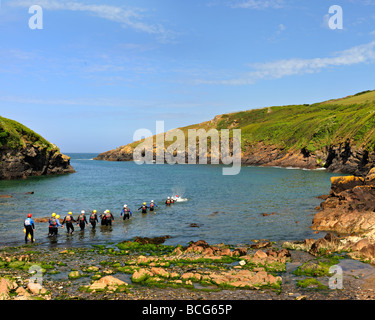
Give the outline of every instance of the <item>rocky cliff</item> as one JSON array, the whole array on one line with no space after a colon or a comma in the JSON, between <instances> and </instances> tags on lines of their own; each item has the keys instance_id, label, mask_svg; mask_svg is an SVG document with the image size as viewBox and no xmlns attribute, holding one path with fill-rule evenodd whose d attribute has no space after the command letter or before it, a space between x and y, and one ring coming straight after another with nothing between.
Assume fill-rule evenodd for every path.
<instances>
[{"instance_id":1,"label":"rocky cliff","mask_svg":"<svg viewBox=\"0 0 375 320\"><path fill-rule=\"evenodd\" d=\"M326 199L321 203L319 212L315 216L313 220L312 228L317 230L332 231L342 234L365 234L375 239L375 169L373 167L365 177L352 176L334 177L331 178L331 190L329 195L325 196Z\"/></svg>"},{"instance_id":2,"label":"rocky cliff","mask_svg":"<svg viewBox=\"0 0 375 320\"><path fill-rule=\"evenodd\" d=\"M308 105L273 107L220 115L209 121L187 127L179 128L185 135L186 139L185 143L187 147L189 129L203 129L207 132L211 129L241 129L241 143L242 151L241 160L244 165L295 167L311 169L324 168L330 171L361 175L365 175L375 164L375 95L375 91L366 91L346 98ZM143 141L138 141L97 155L97 160L117 161L128 161L133 159L133 150ZM166 141L164 149L166 159L175 154L176 150L167 150L171 143ZM211 159L210 145L206 154L209 164ZM186 146L186 164L188 151ZM154 149L156 139L154 135ZM197 160L199 155L197 150Z\"/></svg>"},{"instance_id":3,"label":"rocky cliff","mask_svg":"<svg viewBox=\"0 0 375 320\"><path fill-rule=\"evenodd\" d=\"M31 130L16 121L0 117L0 179L23 179L32 176L49 175L71 173L76 172L70 164L70 158L60 153L59 149Z\"/></svg>"}]
</instances>

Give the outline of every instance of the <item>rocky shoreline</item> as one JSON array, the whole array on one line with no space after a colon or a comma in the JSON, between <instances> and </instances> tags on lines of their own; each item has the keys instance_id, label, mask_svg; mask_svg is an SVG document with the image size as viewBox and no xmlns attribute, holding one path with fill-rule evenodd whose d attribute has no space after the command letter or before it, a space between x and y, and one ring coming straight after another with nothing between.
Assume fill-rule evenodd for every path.
<instances>
[{"instance_id":1,"label":"rocky shoreline","mask_svg":"<svg viewBox=\"0 0 375 320\"><path fill-rule=\"evenodd\" d=\"M342 144L328 147L322 150L317 150L313 153L307 151L304 147L300 150L286 150L278 146L272 145L267 145L262 142L252 145L244 145L241 156L241 165L268 166L291 167L307 169L326 169L331 172L336 172L361 176L365 175L375 164L375 152L371 153L364 149L353 146L349 140ZM117 161L132 161L134 149L137 142L122 147L99 154L94 160ZM173 154L169 154L167 148L164 147L165 159L173 158ZM209 150L206 155L207 157L207 163L211 163L211 153ZM185 163L189 163L187 150L185 153ZM154 155L153 159L156 160L156 146L154 146ZM197 150L196 159L199 159L199 152ZM221 158L217 160L221 163Z\"/></svg>"},{"instance_id":2,"label":"rocky shoreline","mask_svg":"<svg viewBox=\"0 0 375 320\"><path fill-rule=\"evenodd\" d=\"M70 164L70 157L62 154L56 150L49 150L45 147L39 147L28 144L23 148L15 149L4 147L0 147L0 180L25 179L31 176L54 175L59 174L74 173L75 171Z\"/></svg>"},{"instance_id":3,"label":"rocky shoreline","mask_svg":"<svg viewBox=\"0 0 375 320\"><path fill-rule=\"evenodd\" d=\"M375 293L370 285L375 278L375 269L369 264L355 260L361 257L354 255L353 248L345 250L337 250L337 245L342 239L328 233L324 238L299 242L273 242L265 240L254 240L252 244L236 247L223 244L211 245L202 240L191 243L187 246L168 246L152 239L141 238L116 244L100 245L93 245L92 249L84 248L62 248L55 250L40 247L36 244L2 248L0 255L0 299L5 300L204 300L358 300L375 299ZM330 288L330 279L334 274L329 272L331 266L341 266L343 271L343 285L341 289ZM31 269L37 273L30 273Z\"/></svg>"},{"instance_id":4,"label":"rocky shoreline","mask_svg":"<svg viewBox=\"0 0 375 320\"><path fill-rule=\"evenodd\" d=\"M317 233L328 232L319 239L306 239L302 241L282 241L254 240L249 244L236 247L223 244L209 244L202 240L185 245L169 246L163 243L169 236L154 238L137 238L117 244L95 245L91 248L62 248L55 250L39 247L36 243L17 247L3 247L0 253L0 299L5 300L182 300L375 300L375 211L375 167L363 176L332 177L330 194L319 197L323 200L310 226ZM342 287L331 284L339 284L338 271L342 277ZM38 272L34 275L29 273L31 267ZM37 275L42 279L39 284L32 280L38 280Z\"/></svg>"}]
</instances>

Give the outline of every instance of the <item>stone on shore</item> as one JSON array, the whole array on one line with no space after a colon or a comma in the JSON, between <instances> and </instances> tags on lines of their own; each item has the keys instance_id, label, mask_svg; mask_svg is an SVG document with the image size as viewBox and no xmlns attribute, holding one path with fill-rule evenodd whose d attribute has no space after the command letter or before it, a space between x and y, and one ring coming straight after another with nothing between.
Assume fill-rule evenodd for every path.
<instances>
[{"instance_id":1,"label":"stone on shore","mask_svg":"<svg viewBox=\"0 0 375 320\"><path fill-rule=\"evenodd\" d=\"M28 282L27 288L31 293L36 295L38 294L42 294L46 293L46 289L39 283L34 283L30 282L29 284Z\"/></svg>"},{"instance_id":2,"label":"stone on shore","mask_svg":"<svg viewBox=\"0 0 375 320\"><path fill-rule=\"evenodd\" d=\"M93 282L89 287L89 291L93 292L102 291L106 290L106 289L114 291L120 286L125 286L129 285L127 283L112 276L105 276L98 280Z\"/></svg>"}]
</instances>

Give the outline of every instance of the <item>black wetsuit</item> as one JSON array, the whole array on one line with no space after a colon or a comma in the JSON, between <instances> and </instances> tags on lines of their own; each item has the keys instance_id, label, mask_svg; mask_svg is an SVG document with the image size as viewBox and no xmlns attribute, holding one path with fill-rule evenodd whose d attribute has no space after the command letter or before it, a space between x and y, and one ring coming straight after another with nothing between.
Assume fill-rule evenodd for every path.
<instances>
[{"instance_id":1,"label":"black wetsuit","mask_svg":"<svg viewBox=\"0 0 375 320\"><path fill-rule=\"evenodd\" d=\"M105 216L106 216L105 223L106 221L106 226L111 225L112 225L112 221L114 221L114 217L113 217L112 213L106 213Z\"/></svg>"},{"instance_id":2,"label":"black wetsuit","mask_svg":"<svg viewBox=\"0 0 375 320\"><path fill-rule=\"evenodd\" d=\"M106 214L104 213L100 215L101 221L101 225L103 226L107 225L106 218Z\"/></svg>"},{"instance_id":3,"label":"black wetsuit","mask_svg":"<svg viewBox=\"0 0 375 320\"><path fill-rule=\"evenodd\" d=\"M123 220L130 219L130 213L131 213L130 209L126 208L124 208L121 213L122 216L123 214Z\"/></svg>"},{"instance_id":4,"label":"black wetsuit","mask_svg":"<svg viewBox=\"0 0 375 320\"><path fill-rule=\"evenodd\" d=\"M63 226L65 222L66 223L67 231L67 233L72 233L74 232L74 229L73 222L76 222L76 220L74 220L74 218L70 215L69 215L65 217L62 223ZM70 231L71 229L71 232Z\"/></svg>"},{"instance_id":5,"label":"black wetsuit","mask_svg":"<svg viewBox=\"0 0 375 320\"><path fill-rule=\"evenodd\" d=\"M165 204L168 206L172 205L171 204L171 200L167 199L169 200L166 200Z\"/></svg>"},{"instance_id":6,"label":"black wetsuit","mask_svg":"<svg viewBox=\"0 0 375 320\"><path fill-rule=\"evenodd\" d=\"M85 228L85 225L89 224L88 223L85 215L83 214L82 214L78 217L77 221L79 222L79 225L82 232Z\"/></svg>"},{"instance_id":7,"label":"black wetsuit","mask_svg":"<svg viewBox=\"0 0 375 320\"><path fill-rule=\"evenodd\" d=\"M34 233L33 230L35 230L35 226L33 220L30 218L29 218L25 220L24 224L25 230L26 228L25 242L29 241L28 240L28 236L30 233L31 238L31 242L34 242L33 233Z\"/></svg>"},{"instance_id":8,"label":"black wetsuit","mask_svg":"<svg viewBox=\"0 0 375 320\"><path fill-rule=\"evenodd\" d=\"M138 209L138 210L142 209L142 213L147 213L147 208L149 208L145 205L144 205L139 208Z\"/></svg>"},{"instance_id":9,"label":"black wetsuit","mask_svg":"<svg viewBox=\"0 0 375 320\"><path fill-rule=\"evenodd\" d=\"M99 223L97 216L97 214L93 213L90 216L89 221L91 224L93 228L94 229L95 229L97 221Z\"/></svg>"},{"instance_id":10,"label":"black wetsuit","mask_svg":"<svg viewBox=\"0 0 375 320\"><path fill-rule=\"evenodd\" d=\"M150 211L154 211L156 206L154 203L151 203L149 207Z\"/></svg>"},{"instance_id":11,"label":"black wetsuit","mask_svg":"<svg viewBox=\"0 0 375 320\"><path fill-rule=\"evenodd\" d=\"M58 228L57 219L54 217L49 220L50 225L49 226L49 234L50 236L57 235L58 233Z\"/></svg>"}]
</instances>

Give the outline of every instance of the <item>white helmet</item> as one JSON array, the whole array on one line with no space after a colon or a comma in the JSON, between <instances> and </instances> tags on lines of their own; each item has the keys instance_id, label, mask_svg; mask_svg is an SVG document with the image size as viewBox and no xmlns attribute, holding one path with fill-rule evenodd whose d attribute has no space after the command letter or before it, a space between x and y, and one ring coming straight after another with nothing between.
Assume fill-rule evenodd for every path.
<instances>
[{"instance_id":1,"label":"white helmet","mask_svg":"<svg viewBox=\"0 0 375 320\"><path fill-rule=\"evenodd\" d=\"M82 209L81 214L85 214L85 211L83 210Z\"/></svg>"},{"instance_id":2,"label":"white helmet","mask_svg":"<svg viewBox=\"0 0 375 320\"><path fill-rule=\"evenodd\" d=\"M155 202L153 201L155 200L151 200L151 203Z\"/></svg>"},{"instance_id":3,"label":"white helmet","mask_svg":"<svg viewBox=\"0 0 375 320\"><path fill-rule=\"evenodd\" d=\"M124 207L125 208L128 206L125 204Z\"/></svg>"},{"instance_id":4,"label":"white helmet","mask_svg":"<svg viewBox=\"0 0 375 320\"><path fill-rule=\"evenodd\" d=\"M167 198L170 199L170 197Z\"/></svg>"}]
</instances>

